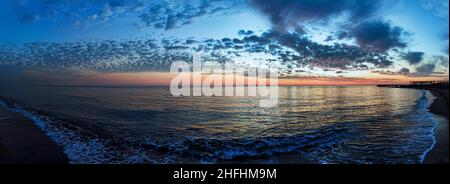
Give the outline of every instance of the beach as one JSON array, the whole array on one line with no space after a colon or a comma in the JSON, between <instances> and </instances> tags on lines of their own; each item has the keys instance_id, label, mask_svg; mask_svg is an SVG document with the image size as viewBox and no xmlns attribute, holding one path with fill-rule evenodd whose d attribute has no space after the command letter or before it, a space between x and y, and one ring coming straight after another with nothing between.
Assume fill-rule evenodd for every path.
<instances>
[{"instance_id":1,"label":"beach","mask_svg":"<svg viewBox=\"0 0 450 184\"><path fill-rule=\"evenodd\" d=\"M436 130L436 144L426 158L424 163L431 164L449 164L449 136L448 138L449 132L448 122L449 112L449 93L448 89L429 89L436 98L430 106L429 108L431 113L437 115L438 122L440 123Z\"/></svg>"},{"instance_id":2,"label":"beach","mask_svg":"<svg viewBox=\"0 0 450 184\"><path fill-rule=\"evenodd\" d=\"M29 120L17 113L9 111L1 106L0 109L0 164L64 164L68 163L67 157L64 153L62 148L57 145L43 132Z\"/></svg>"}]
</instances>

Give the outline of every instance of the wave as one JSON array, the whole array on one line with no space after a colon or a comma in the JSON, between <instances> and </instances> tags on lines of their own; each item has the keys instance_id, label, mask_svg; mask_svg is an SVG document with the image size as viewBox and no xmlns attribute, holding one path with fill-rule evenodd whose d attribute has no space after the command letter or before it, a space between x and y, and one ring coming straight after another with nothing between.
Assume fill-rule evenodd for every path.
<instances>
[{"instance_id":1,"label":"wave","mask_svg":"<svg viewBox=\"0 0 450 184\"><path fill-rule=\"evenodd\" d=\"M432 124L432 127L427 136L432 140L432 142L430 146L426 149L424 151L419 157L420 163L423 163L426 157L430 151L434 148L437 143L436 136L436 131L439 125L438 121L434 118L432 113L428 109L431 104L429 101L430 100L427 96L427 94L431 96L432 100L432 101L436 99L429 91L423 91L422 96L417 102L417 106L419 110L423 113L424 118L431 120Z\"/></svg>"},{"instance_id":2,"label":"wave","mask_svg":"<svg viewBox=\"0 0 450 184\"><path fill-rule=\"evenodd\" d=\"M155 139L151 138L146 138L142 141L136 138L126 140L94 138L87 137L83 132L82 128L66 127L50 117L42 115L30 110L26 110L19 105L6 103L0 99L0 107L4 107L11 111L20 113L25 117L29 119L37 126L44 131L46 135L60 146L64 148L64 152L72 164L123 163L167 163L182 162L179 158L189 158L200 161L200 163L214 163L226 160L231 160L243 158L250 158L268 156L276 154L290 153L294 152L299 153L313 147L338 144L346 134L345 129L336 127L327 127L317 130L305 134L285 137L271 137L248 139L220 140L214 139L200 139L185 137L178 138L175 140L159 142ZM161 157L155 157L148 152L158 153Z\"/></svg>"},{"instance_id":3,"label":"wave","mask_svg":"<svg viewBox=\"0 0 450 184\"><path fill-rule=\"evenodd\" d=\"M296 153L300 154L308 149L316 149L320 147L335 146L341 143L349 134L344 128L332 127L328 127L305 134L283 137L271 137L240 139L226 140L186 138L178 141L162 144L151 138L147 139L143 147L152 147L152 149L162 152L170 157L176 156L181 157L194 158L202 163L213 163L230 160L240 159L265 157L279 154ZM312 157L306 158L306 154L304 159L313 160L318 160Z\"/></svg>"},{"instance_id":4,"label":"wave","mask_svg":"<svg viewBox=\"0 0 450 184\"><path fill-rule=\"evenodd\" d=\"M64 148L64 152L68 157L71 164L78 164L115 163L143 163L146 159L142 156L137 156L140 154L125 155L109 149L101 139L82 137L82 132L73 128L67 128L59 125L49 117L25 110L24 108L16 104L10 102L6 102L0 99L0 106L14 112L20 113L25 117L29 119L47 135L52 140L58 145Z\"/></svg>"}]
</instances>

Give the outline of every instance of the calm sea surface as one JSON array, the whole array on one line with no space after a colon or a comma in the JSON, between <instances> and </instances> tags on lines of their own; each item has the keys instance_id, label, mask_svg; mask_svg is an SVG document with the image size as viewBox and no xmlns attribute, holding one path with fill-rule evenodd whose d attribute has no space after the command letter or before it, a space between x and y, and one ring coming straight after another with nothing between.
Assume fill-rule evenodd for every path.
<instances>
[{"instance_id":1,"label":"calm sea surface","mask_svg":"<svg viewBox=\"0 0 450 184\"><path fill-rule=\"evenodd\" d=\"M371 86L359 87L280 87L278 106L270 108L258 107L259 98L239 97L171 97L168 87L0 87L3 96L13 97L18 105L8 107L12 110L19 112L31 119L52 139L64 149L72 163L420 163L435 142L434 131L437 123L427 109L433 97L426 91L411 89L379 88ZM3 100L0 105L6 106Z\"/></svg>"}]
</instances>

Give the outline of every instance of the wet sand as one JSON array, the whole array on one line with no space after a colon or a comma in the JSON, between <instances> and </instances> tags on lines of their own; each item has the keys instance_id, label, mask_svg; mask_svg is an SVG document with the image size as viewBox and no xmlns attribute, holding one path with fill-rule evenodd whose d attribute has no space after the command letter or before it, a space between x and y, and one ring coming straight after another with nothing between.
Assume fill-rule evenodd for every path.
<instances>
[{"instance_id":1,"label":"wet sand","mask_svg":"<svg viewBox=\"0 0 450 184\"><path fill-rule=\"evenodd\" d=\"M0 164L64 164L68 163L67 156L63 153L63 149L47 137L44 132L43 132L29 120L17 113L12 112L0 106Z\"/></svg>"},{"instance_id":2,"label":"wet sand","mask_svg":"<svg viewBox=\"0 0 450 184\"><path fill-rule=\"evenodd\" d=\"M424 163L429 164L449 164L449 129L448 125L449 109L449 98L448 100L449 93L449 89L431 89L432 94L437 98L433 102L429 108L431 113L435 114L438 121L440 123L436 130L436 143L434 147L431 151L427 156Z\"/></svg>"}]
</instances>

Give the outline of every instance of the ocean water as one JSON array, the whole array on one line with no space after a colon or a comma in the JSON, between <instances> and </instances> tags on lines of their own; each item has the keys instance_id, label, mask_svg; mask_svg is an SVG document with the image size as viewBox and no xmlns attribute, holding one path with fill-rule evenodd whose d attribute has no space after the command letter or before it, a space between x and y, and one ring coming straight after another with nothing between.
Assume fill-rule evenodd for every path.
<instances>
[{"instance_id":1,"label":"ocean water","mask_svg":"<svg viewBox=\"0 0 450 184\"><path fill-rule=\"evenodd\" d=\"M427 91L411 89L379 88L373 86L331 87L284 86L279 88L279 101L276 107L267 108L258 106L259 97L171 97L168 87L0 87L1 95L15 99L13 104L0 99L0 105L13 111L19 112L29 118L53 140L64 149L72 163L364 163L421 163L435 143L434 131L438 123L427 109L434 97Z\"/></svg>"}]
</instances>

